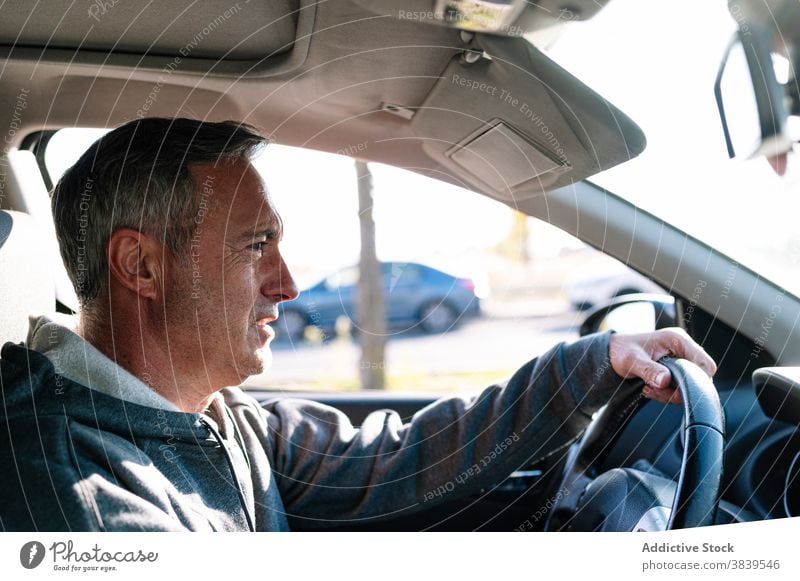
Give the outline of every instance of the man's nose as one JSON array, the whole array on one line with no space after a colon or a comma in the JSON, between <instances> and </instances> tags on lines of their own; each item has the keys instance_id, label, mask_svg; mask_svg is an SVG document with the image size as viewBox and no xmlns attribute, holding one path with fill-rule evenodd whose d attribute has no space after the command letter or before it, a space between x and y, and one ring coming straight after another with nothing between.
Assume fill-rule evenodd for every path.
<instances>
[{"instance_id":1,"label":"man's nose","mask_svg":"<svg viewBox=\"0 0 800 581\"><path fill-rule=\"evenodd\" d=\"M274 275L269 277L262 287L262 294L271 300L274 304L295 299L299 294L297 286L287 266L282 258L280 258L277 276Z\"/></svg>"}]
</instances>

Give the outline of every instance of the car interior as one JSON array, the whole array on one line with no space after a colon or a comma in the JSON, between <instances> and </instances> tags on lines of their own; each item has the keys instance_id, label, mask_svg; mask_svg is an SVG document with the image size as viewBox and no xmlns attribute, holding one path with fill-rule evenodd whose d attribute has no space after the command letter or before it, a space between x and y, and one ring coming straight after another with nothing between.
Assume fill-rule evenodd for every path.
<instances>
[{"instance_id":1,"label":"car interior","mask_svg":"<svg viewBox=\"0 0 800 581\"><path fill-rule=\"evenodd\" d=\"M581 335L614 328L614 315L642 301L655 306L655 327L682 326L719 364L712 384L678 361L672 369L686 405L666 406L629 393L609 403L578 442L522 467L474 497L445 502L429 510L387 520L333 523L331 530L438 531L646 530L710 525L800 516L800 371L800 299L787 288L707 242L595 182L592 177L630 162L648 149L649 135L636 121L550 57L549 48L614 6L605 0L479 2L472 0L217 0L164 3L98 1L87 5L56 0L46 3L16 3L0 6L0 113L4 132L0 171L0 341L24 341L30 312L75 312L78 305L58 254L48 193L53 184L44 160L48 142L60 128L111 128L141 116L240 120L258 127L276 144L345 155L402 168L469 190L465 195L486 197L548 223L620 261L668 291L668 295L624 294L586 313ZM433 400L433 396L392 392L305 392L301 395L340 408L356 426L372 411L391 407L406 419ZM758 10L782 15L780 35L788 47L800 34L800 11L789 2L740 0L749 26L771 39L778 34ZM766 131L790 117L761 120L761 156L771 155L784 131ZM249 390L260 401L297 395L264 386ZM729 24L744 29L733 8L725 7ZM640 493L622 494L634 481ZM713 73L705 87L713 99ZM756 89L758 105L767 98Z\"/></svg>"}]
</instances>

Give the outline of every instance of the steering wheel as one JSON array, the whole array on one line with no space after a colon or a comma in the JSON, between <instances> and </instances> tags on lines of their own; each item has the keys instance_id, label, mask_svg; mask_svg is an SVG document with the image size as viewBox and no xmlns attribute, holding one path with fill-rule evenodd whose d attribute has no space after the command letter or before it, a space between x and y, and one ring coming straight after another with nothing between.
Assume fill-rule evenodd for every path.
<instances>
[{"instance_id":1,"label":"steering wheel","mask_svg":"<svg viewBox=\"0 0 800 581\"><path fill-rule=\"evenodd\" d=\"M670 478L647 471L630 468L616 468L598 475L598 468L634 412L648 400L641 394L642 381L626 381L590 425L580 442L570 450L556 500L545 524L545 530L585 530L641 531L683 529L713 524L718 503L723 469L724 417L718 394L712 382L700 368L687 360L666 358L660 361L669 369L682 397L684 410L683 439L683 457L677 484Z\"/></svg>"}]
</instances>

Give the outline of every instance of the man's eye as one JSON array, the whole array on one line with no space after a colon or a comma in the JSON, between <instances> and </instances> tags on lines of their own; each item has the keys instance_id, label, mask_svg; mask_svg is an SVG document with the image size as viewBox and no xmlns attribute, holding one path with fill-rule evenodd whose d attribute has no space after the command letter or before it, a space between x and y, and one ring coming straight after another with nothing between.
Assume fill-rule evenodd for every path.
<instances>
[{"instance_id":1,"label":"man's eye","mask_svg":"<svg viewBox=\"0 0 800 581\"><path fill-rule=\"evenodd\" d=\"M256 252L261 253L263 253L265 247L267 247L269 243L268 241L260 241L251 245L250 248Z\"/></svg>"}]
</instances>

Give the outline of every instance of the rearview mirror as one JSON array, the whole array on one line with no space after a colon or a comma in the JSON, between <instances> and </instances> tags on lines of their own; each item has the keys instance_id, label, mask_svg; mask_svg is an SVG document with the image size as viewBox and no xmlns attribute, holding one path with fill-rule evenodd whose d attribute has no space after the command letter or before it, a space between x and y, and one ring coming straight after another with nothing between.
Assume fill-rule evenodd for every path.
<instances>
[{"instance_id":1,"label":"rearview mirror","mask_svg":"<svg viewBox=\"0 0 800 581\"><path fill-rule=\"evenodd\" d=\"M752 26L744 30L737 31L723 56L722 62L715 82L715 95L729 156L750 158L762 156L773 157L790 151L793 143L787 131L788 111L785 87L777 80L775 67L778 56L772 54L770 34L764 28Z\"/></svg>"},{"instance_id":2,"label":"rearview mirror","mask_svg":"<svg viewBox=\"0 0 800 581\"><path fill-rule=\"evenodd\" d=\"M580 0L570 3L565 3L559 0L548 0L533 2L525 0L352 0L357 4L373 13L389 16L405 21L415 21L468 31L511 37L518 37L530 33L545 31L549 37L553 30L564 26L571 22L590 19L606 5L609 0Z\"/></svg>"}]
</instances>

